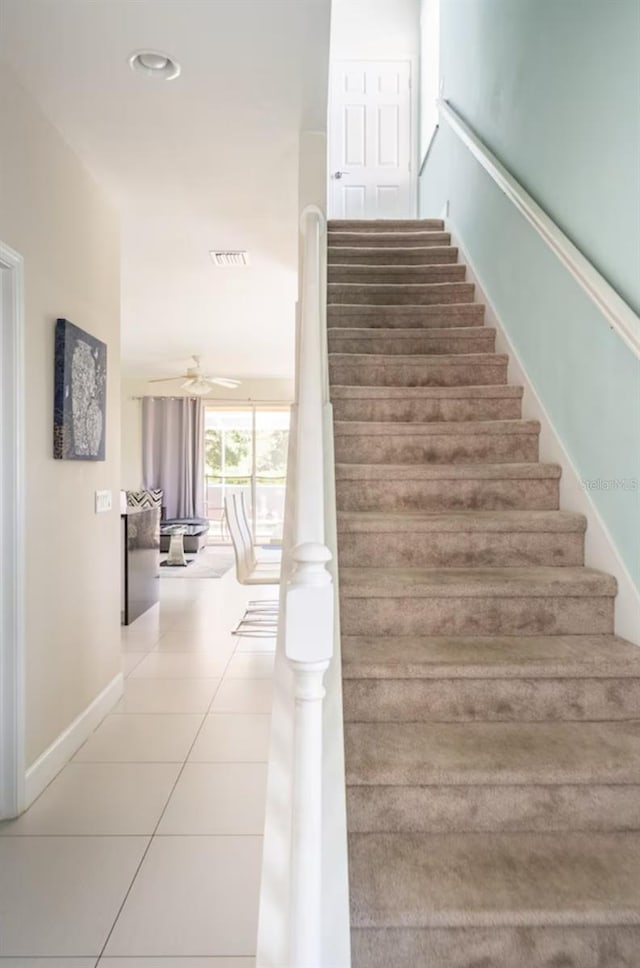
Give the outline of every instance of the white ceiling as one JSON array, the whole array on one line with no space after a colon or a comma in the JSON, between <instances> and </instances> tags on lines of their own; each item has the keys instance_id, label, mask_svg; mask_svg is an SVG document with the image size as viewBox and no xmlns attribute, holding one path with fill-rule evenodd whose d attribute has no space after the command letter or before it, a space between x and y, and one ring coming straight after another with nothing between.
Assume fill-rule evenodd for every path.
<instances>
[{"instance_id":1,"label":"white ceiling","mask_svg":"<svg viewBox=\"0 0 640 968\"><path fill-rule=\"evenodd\" d=\"M225 376L286 377L292 375L297 258L298 145L300 131L325 129L330 0L2 0L2 54L120 209L122 221L122 350L124 371L137 375L180 372L192 353L201 353L206 369ZM133 73L126 63L131 52L144 47L166 51L182 65L182 75L169 83ZM213 267L207 251L214 248L245 248L250 250L251 268L222 270Z\"/></svg>"}]
</instances>

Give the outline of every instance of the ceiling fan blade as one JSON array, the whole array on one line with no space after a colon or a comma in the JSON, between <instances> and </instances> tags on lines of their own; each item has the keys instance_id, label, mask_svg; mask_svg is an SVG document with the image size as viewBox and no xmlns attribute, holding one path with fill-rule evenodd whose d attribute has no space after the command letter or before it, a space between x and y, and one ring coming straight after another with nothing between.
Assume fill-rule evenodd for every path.
<instances>
[{"instance_id":1,"label":"ceiling fan blade","mask_svg":"<svg viewBox=\"0 0 640 968\"><path fill-rule=\"evenodd\" d=\"M185 375L164 378L152 379L145 382L151 383L155 383L168 382L180 380L185 378Z\"/></svg>"},{"instance_id":2,"label":"ceiling fan blade","mask_svg":"<svg viewBox=\"0 0 640 968\"><path fill-rule=\"evenodd\" d=\"M232 379L225 378L211 377L207 377L208 382L230 389L235 389L241 385L241 381Z\"/></svg>"}]
</instances>

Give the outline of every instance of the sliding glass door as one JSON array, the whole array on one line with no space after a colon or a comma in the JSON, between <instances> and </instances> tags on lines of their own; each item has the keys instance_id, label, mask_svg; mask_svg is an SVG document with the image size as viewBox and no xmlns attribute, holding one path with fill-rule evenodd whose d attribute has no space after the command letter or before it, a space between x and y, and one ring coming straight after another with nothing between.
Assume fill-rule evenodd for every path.
<instances>
[{"instance_id":1,"label":"sliding glass door","mask_svg":"<svg viewBox=\"0 0 640 968\"><path fill-rule=\"evenodd\" d=\"M211 523L210 540L228 542L228 534L224 520L224 497L230 491L243 492L255 543L281 540L282 534L289 426L289 407L248 406L231 409L207 406L205 418L205 493L206 513Z\"/></svg>"}]
</instances>

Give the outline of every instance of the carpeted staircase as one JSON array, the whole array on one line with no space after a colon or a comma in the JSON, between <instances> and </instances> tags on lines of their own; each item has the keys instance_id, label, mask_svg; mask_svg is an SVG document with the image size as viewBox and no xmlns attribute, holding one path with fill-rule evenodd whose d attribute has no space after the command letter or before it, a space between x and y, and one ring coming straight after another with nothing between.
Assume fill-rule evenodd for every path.
<instances>
[{"instance_id":1,"label":"carpeted staircase","mask_svg":"<svg viewBox=\"0 0 640 968\"><path fill-rule=\"evenodd\" d=\"M538 422L521 419L522 388L506 385L507 356L494 353L495 331L483 324L483 312L440 220L409 222L332 222L329 226L328 314L331 390L334 404L353 968L639 968L640 955L640 649L613 635L615 579L584 566L585 519L558 509L560 467L538 463Z\"/></svg>"}]
</instances>

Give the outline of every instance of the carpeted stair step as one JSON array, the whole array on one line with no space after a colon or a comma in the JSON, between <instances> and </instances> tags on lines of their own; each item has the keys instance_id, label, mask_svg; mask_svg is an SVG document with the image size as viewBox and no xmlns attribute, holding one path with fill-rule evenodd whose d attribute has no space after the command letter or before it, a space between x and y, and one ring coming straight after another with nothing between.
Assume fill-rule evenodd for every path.
<instances>
[{"instance_id":1,"label":"carpeted stair step","mask_svg":"<svg viewBox=\"0 0 640 968\"><path fill-rule=\"evenodd\" d=\"M427 463L467 463L536 462L538 457L538 439L540 426L537 421L511 420L488 421L407 423L340 421L334 422L335 458L337 462L365 464L380 463L394 464Z\"/></svg>"},{"instance_id":2,"label":"carpeted stair step","mask_svg":"<svg viewBox=\"0 0 640 968\"><path fill-rule=\"evenodd\" d=\"M458 263L458 247L448 245L408 248L395 247L335 246L330 244L327 249L329 266L337 264L351 264L377 266L398 265L402 266L413 265L430 265Z\"/></svg>"},{"instance_id":3,"label":"carpeted stair step","mask_svg":"<svg viewBox=\"0 0 640 968\"><path fill-rule=\"evenodd\" d=\"M348 723L344 729L347 754L347 804L349 828L353 833L394 831L431 833L584 830L637 830L640 820L640 759L637 752L640 735L640 723L605 722L509 723L410 723L400 724Z\"/></svg>"},{"instance_id":4,"label":"carpeted stair step","mask_svg":"<svg viewBox=\"0 0 640 968\"><path fill-rule=\"evenodd\" d=\"M402 465L339 463L335 465L337 508L344 511L396 511L409 510L444 511L470 509L497 510L553 510L559 507L559 482L561 471L559 465L535 463Z\"/></svg>"},{"instance_id":5,"label":"carpeted stair step","mask_svg":"<svg viewBox=\"0 0 640 968\"><path fill-rule=\"evenodd\" d=\"M409 511L405 512L339 512L338 517L338 535L339 555L341 566L360 567L372 561L383 561L387 567L524 567L530 565L576 566L584 563L584 536L586 521L583 515L558 511L483 511L469 510L448 512Z\"/></svg>"},{"instance_id":6,"label":"carpeted stair step","mask_svg":"<svg viewBox=\"0 0 640 968\"><path fill-rule=\"evenodd\" d=\"M537 566L518 568L340 568L341 603L341 627L343 635L520 635L613 634L613 608L617 585L613 577L588 568L572 567L558 568Z\"/></svg>"},{"instance_id":7,"label":"carpeted stair step","mask_svg":"<svg viewBox=\"0 0 640 968\"><path fill-rule=\"evenodd\" d=\"M534 926L440 929L429 930L393 928L352 930L352 968L424 968L555 968L638 968L637 952L640 948L640 925L583 926L577 918L570 927L554 926Z\"/></svg>"},{"instance_id":8,"label":"carpeted stair step","mask_svg":"<svg viewBox=\"0 0 640 968\"><path fill-rule=\"evenodd\" d=\"M398 232L406 232L440 230L444 230L444 221L439 219L331 219L327 222L329 232L338 231L352 231L362 233Z\"/></svg>"},{"instance_id":9,"label":"carpeted stair step","mask_svg":"<svg viewBox=\"0 0 640 968\"><path fill-rule=\"evenodd\" d=\"M389 637L347 635L341 636L343 675L344 679L442 679L463 678L480 679L594 677L613 678L640 677L640 649L626 640L613 635L585 635L559 636L399 636Z\"/></svg>"},{"instance_id":10,"label":"carpeted stair step","mask_svg":"<svg viewBox=\"0 0 640 968\"><path fill-rule=\"evenodd\" d=\"M590 784L640 784L640 721L630 722L441 722L410 721L402 722L348 722L345 727L346 784L372 787L436 786L521 785ZM638 802L636 819L640 821L640 806Z\"/></svg>"},{"instance_id":11,"label":"carpeted stair step","mask_svg":"<svg viewBox=\"0 0 640 968\"><path fill-rule=\"evenodd\" d=\"M352 247L400 248L435 247L450 246L451 236L448 232L434 230L395 232L362 232L350 230L341 230L331 229L328 233L328 247Z\"/></svg>"},{"instance_id":12,"label":"carpeted stair step","mask_svg":"<svg viewBox=\"0 0 640 968\"><path fill-rule=\"evenodd\" d=\"M455 303L426 306L373 306L336 303L327 307L328 327L333 328L343 326L350 328L364 327L401 328L460 327L482 325L484 318L484 306L479 303Z\"/></svg>"},{"instance_id":13,"label":"carpeted stair step","mask_svg":"<svg viewBox=\"0 0 640 968\"><path fill-rule=\"evenodd\" d=\"M557 676L553 678L544 675L544 667L533 670L523 661L518 676L480 676L473 678L456 672L466 673L466 668L451 666L448 676L439 678L417 676L409 678L345 678L343 686L345 721L378 723L403 722L531 722L624 720L640 717L640 676L617 676L608 668L600 675Z\"/></svg>"},{"instance_id":14,"label":"carpeted stair step","mask_svg":"<svg viewBox=\"0 0 640 968\"><path fill-rule=\"evenodd\" d=\"M496 332L493 328L482 326L467 327L432 328L418 332L413 328L403 330L374 328L367 330L359 328L351 329L343 327L328 330L329 352L334 353L343 353L389 355L397 354L408 355L492 353L494 349Z\"/></svg>"},{"instance_id":15,"label":"carpeted stair step","mask_svg":"<svg viewBox=\"0 0 640 968\"><path fill-rule=\"evenodd\" d=\"M373 354L351 354L331 353L329 357L330 379L332 384L347 386L463 386L506 385L508 359L507 355L495 353L473 354L403 356L398 354L377 355Z\"/></svg>"},{"instance_id":16,"label":"carpeted stair step","mask_svg":"<svg viewBox=\"0 0 640 968\"><path fill-rule=\"evenodd\" d=\"M391 284L395 285L422 284L448 282L464 282L466 275L466 266L462 264L424 265L411 266L393 265L388 266L374 265L337 264L333 263L328 266L328 283L363 284Z\"/></svg>"},{"instance_id":17,"label":"carpeted stair step","mask_svg":"<svg viewBox=\"0 0 640 968\"><path fill-rule=\"evenodd\" d=\"M607 968L636 968L640 943L640 835L633 833L563 832L559 834L525 833L436 834L393 833L351 834L349 839L353 968L415 968L421 964L430 968Z\"/></svg>"},{"instance_id":18,"label":"carpeted stair step","mask_svg":"<svg viewBox=\"0 0 640 968\"><path fill-rule=\"evenodd\" d=\"M341 421L411 422L454 421L520 419L523 388L504 384L493 386L433 387L367 387L333 386L331 392L334 419Z\"/></svg>"},{"instance_id":19,"label":"carpeted stair step","mask_svg":"<svg viewBox=\"0 0 640 968\"><path fill-rule=\"evenodd\" d=\"M425 305L472 302L475 288L473 283L459 282L439 282L433 283L402 285L387 284L335 283L328 283L328 304L341 303L396 306L401 305Z\"/></svg>"}]
</instances>

